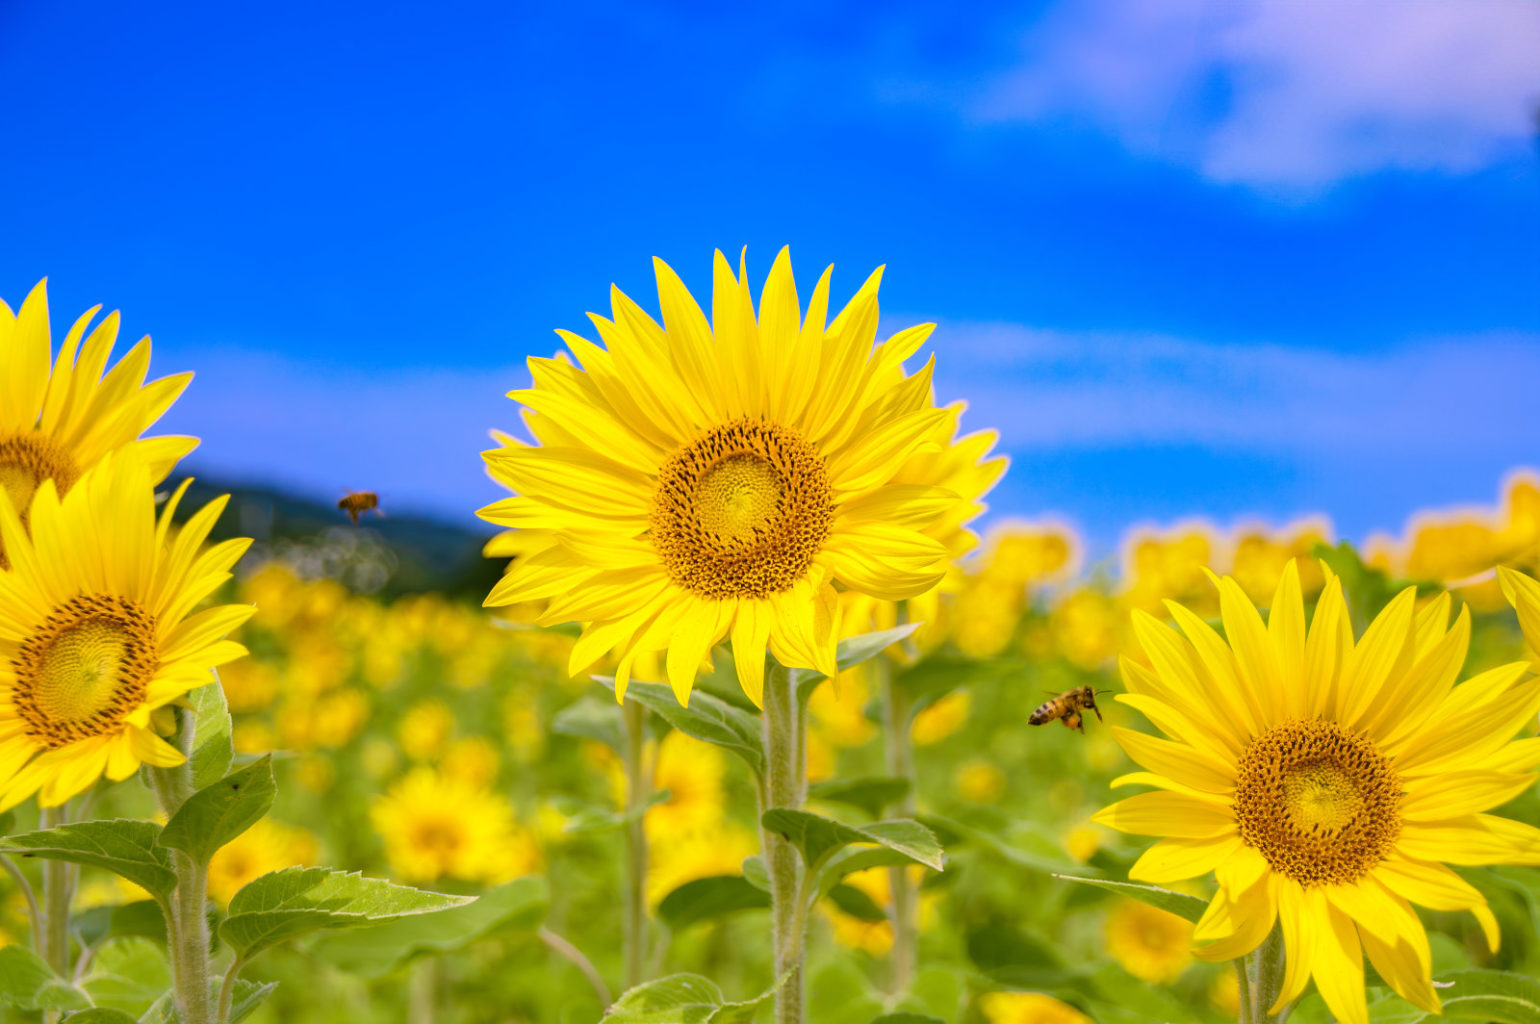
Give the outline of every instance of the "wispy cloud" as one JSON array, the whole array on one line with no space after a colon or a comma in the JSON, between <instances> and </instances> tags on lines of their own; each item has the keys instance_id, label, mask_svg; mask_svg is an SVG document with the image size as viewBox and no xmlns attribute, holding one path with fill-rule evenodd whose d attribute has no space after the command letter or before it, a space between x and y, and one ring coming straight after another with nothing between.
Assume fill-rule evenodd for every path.
<instances>
[{"instance_id":1,"label":"wispy cloud","mask_svg":"<svg viewBox=\"0 0 1540 1024\"><path fill-rule=\"evenodd\" d=\"M1531 145L1540 95L1540 4L1507 0L1333 0L1106 0L1093 4L1067 3L1053 9L1023 37L1020 64L987 84L967 110L981 123L1081 119L1115 136L1130 150L1191 165L1210 180L1305 193L1353 176L1394 168L1460 173L1478 169Z\"/></svg>"}]
</instances>

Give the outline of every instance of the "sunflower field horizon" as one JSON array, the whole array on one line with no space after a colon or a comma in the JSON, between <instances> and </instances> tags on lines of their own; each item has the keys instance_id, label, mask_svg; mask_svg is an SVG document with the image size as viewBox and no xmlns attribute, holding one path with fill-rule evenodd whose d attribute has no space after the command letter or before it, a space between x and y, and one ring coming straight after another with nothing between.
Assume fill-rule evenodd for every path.
<instances>
[{"instance_id":1,"label":"sunflower field horizon","mask_svg":"<svg viewBox=\"0 0 1540 1024\"><path fill-rule=\"evenodd\" d=\"M433 12L354 2L244 10L22 1L0 7L0 85L16 100L0 176L0 1024L1432 1024L1540 1024L1540 245L1540 6L1509 0L1284 4L1269 0L740 10L610 4L515 10L474 0Z\"/></svg>"}]
</instances>

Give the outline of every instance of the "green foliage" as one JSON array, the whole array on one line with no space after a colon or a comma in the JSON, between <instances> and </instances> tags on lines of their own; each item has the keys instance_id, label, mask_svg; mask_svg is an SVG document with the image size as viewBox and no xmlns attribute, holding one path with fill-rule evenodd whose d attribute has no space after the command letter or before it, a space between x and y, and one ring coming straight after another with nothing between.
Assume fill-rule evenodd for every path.
<instances>
[{"instance_id":1,"label":"green foliage","mask_svg":"<svg viewBox=\"0 0 1540 1024\"><path fill-rule=\"evenodd\" d=\"M750 1000L739 1002L726 1001L719 987L710 979L694 974L674 974L638 986L627 991L605 1012L603 1024L751 1024L760 1008L773 998L777 985Z\"/></svg>"},{"instance_id":2,"label":"green foliage","mask_svg":"<svg viewBox=\"0 0 1540 1024\"><path fill-rule=\"evenodd\" d=\"M366 977L380 977L402 963L419 957L453 953L481 940L535 929L544 919L549 903L549 887L544 878L521 878L490 889L473 902L435 912L355 928L322 937L315 946L316 954L343 970Z\"/></svg>"},{"instance_id":3,"label":"green foliage","mask_svg":"<svg viewBox=\"0 0 1540 1024\"><path fill-rule=\"evenodd\" d=\"M623 752L625 743L621 709L617 702L590 695L581 698L561 710L551 721L551 731L557 734L598 741L618 753Z\"/></svg>"},{"instance_id":4,"label":"green foliage","mask_svg":"<svg viewBox=\"0 0 1540 1024\"><path fill-rule=\"evenodd\" d=\"M86 1008L90 1005L85 996L65 980L57 976L37 955L22 947L14 944L0 947L0 1005L11 1005L24 1010L62 1010Z\"/></svg>"},{"instance_id":5,"label":"green foliage","mask_svg":"<svg viewBox=\"0 0 1540 1024\"><path fill-rule=\"evenodd\" d=\"M842 804L861 810L873 818L879 817L885 809L901 800L910 791L910 782L906 779L888 776L866 776L850 779L834 779L816 783L809 787L808 795L811 800Z\"/></svg>"},{"instance_id":6,"label":"green foliage","mask_svg":"<svg viewBox=\"0 0 1540 1024\"><path fill-rule=\"evenodd\" d=\"M0 841L0 853L14 854L24 858L50 859L105 868L164 899L177 885L167 851L157 844L162 828L149 821L114 819L83 822L9 836Z\"/></svg>"},{"instance_id":7,"label":"green foliage","mask_svg":"<svg viewBox=\"0 0 1540 1024\"><path fill-rule=\"evenodd\" d=\"M776 807L764 813L762 821L765 828L782 836L798 848L810 870L815 871L836 851L852 844L868 843L880 845L910 861L939 871L943 870L942 849L931 832L917 822L909 820L885 821L857 828L809 812Z\"/></svg>"},{"instance_id":8,"label":"green foliage","mask_svg":"<svg viewBox=\"0 0 1540 1024\"><path fill-rule=\"evenodd\" d=\"M81 983L95 1006L119 1011L137 1016L147 1010L172 984L171 969L162 945L141 936L110 939L94 951L89 971Z\"/></svg>"},{"instance_id":9,"label":"green foliage","mask_svg":"<svg viewBox=\"0 0 1540 1024\"><path fill-rule=\"evenodd\" d=\"M871 1019L870 1024L947 1024L942 1019L923 1014L907 1012L891 1013Z\"/></svg>"},{"instance_id":10,"label":"green foliage","mask_svg":"<svg viewBox=\"0 0 1540 1024\"><path fill-rule=\"evenodd\" d=\"M833 886L827 893L828 899L842 912L861 921L870 922L881 922L887 920L887 912L865 892L850 885L841 883Z\"/></svg>"},{"instance_id":11,"label":"green foliage","mask_svg":"<svg viewBox=\"0 0 1540 1024\"><path fill-rule=\"evenodd\" d=\"M207 864L217 850L241 834L267 814L276 794L276 786L269 757L265 757L199 790L186 800L166 824L159 837L160 846L183 851L200 864Z\"/></svg>"},{"instance_id":12,"label":"green foliage","mask_svg":"<svg viewBox=\"0 0 1540 1024\"><path fill-rule=\"evenodd\" d=\"M742 876L720 875L696 879L679 886L663 898L657 909L658 916L671 930L678 931L702 921L717 919L744 910L769 908L770 901L767 891L755 885Z\"/></svg>"},{"instance_id":13,"label":"green foliage","mask_svg":"<svg viewBox=\"0 0 1540 1024\"><path fill-rule=\"evenodd\" d=\"M219 925L219 934L241 960L248 960L276 944L317 930L355 927L373 922L447 909L471 903L473 898L430 892L330 869L295 867L264 875L245 886L231 900L228 917Z\"/></svg>"},{"instance_id":14,"label":"green foliage","mask_svg":"<svg viewBox=\"0 0 1540 1024\"><path fill-rule=\"evenodd\" d=\"M67 1015L64 1019L68 1024L138 1024L139 1019L119 1009L98 1007Z\"/></svg>"},{"instance_id":15,"label":"green foliage","mask_svg":"<svg viewBox=\"0 0 1540 1024\"><path fill-rule=\"evenodd\" d=\"M854 667L872 659L891 646L908 638L923 623L905 623L892 629L872 632L851 637L839 641L836 648L836 665L841 671ZM793 669L792 675L799 703L805 703L812 690L827 677L811 669Z\"/></svg>"},{"instance_id":16,"label":"green foliage","mask_svg":"<svg viewBox=\"0 0 1540 1024\"><path fill-rule=\"evenodd\" d=\"M274 982L259 984L239 978L234 984L231 1011L226 1024L238 1024L254 1013L279 986ZM169 991L153 1004L138 1020L138 1024L181 1024L182 1018ZM211 999L217 997L217 990L221 982L217 979L212 979L210 986Z\"/></svg>"},{"instance_id":17,"label":"green foliage","mask_svg":"<svg viewBox=\"0 0 1540 1024\"><path fill-rule=\"evenodd\" d=\"M220 780L228 771L233 759L232 723L223 689L215 670L215 681L190 692L187 697L195 723L194 741L195 745L191 758L192 785L195 790L200 790Z\"/></svg>"},{"instance_id":18,"label":"green foliage","mask_svg":"<svg viewBox=\"0 0 1540 1024\"><path fill-rule=\"evenodd\" d=\"M1133 898L1150 905L1177 915L1195 924L1207 909L1208 902L1190 895L1152 885L1058 874L1054 874L1056 878L1100 888Z\"/></svg>"},{"instance_id":19,"label":"green foliage","mask_svg":"<svg viewBox=\"0 0 1540 1024\"><path fill-rule=\"evenodd\" d=\"M763 775L765 763L758 717L717 697L699 690L692 693L689 706L681 706L669 687L660 684L631 681L626 690L626 699L636 701L665 720L674 728L688 735L723 748L743 760L757 774ZM599 678L599 682L613 690L613 679Z\"/></svg>"}]
</instances>

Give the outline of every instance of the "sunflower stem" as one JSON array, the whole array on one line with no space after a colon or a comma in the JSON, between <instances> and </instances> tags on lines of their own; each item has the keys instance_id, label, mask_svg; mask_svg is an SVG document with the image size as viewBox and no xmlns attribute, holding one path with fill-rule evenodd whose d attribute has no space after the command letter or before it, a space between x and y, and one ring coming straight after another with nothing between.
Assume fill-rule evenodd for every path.
<instances>
[{"instance_id":1,"label":"sunflower stem","mask_svg":"<svg viewBox=\"0 0 1540 1024\"><path fill-rule=\"evenodd\" d=\"M69 918L78 879L78 866L66 862L50 859L44 861L42 867L42 903L40 909L40 929L35 938L40 956L61 979L72 978ZM40 826L45 829L67 824L72 818L66 805L41 808ZM61 1010L46 1010L43 1019L51 1024L61 1018Z\"/></svg>"},{"instance_id":2,"label":"sunflower stem","mask_svg":"<svg viewBox=\"0 0 1540 1024\"><path fill-rule=\"evenodd\" d=\"M209 935L206 909L207 865L178 850L170 850L171 866L178 882L166 908L174 992L183 1024L212 1024L210 992ZM178 708L176 743L186 759L181 765L167 768L150 768L147 775L168 819L193 793L191 759L195 743L196 717L185 709Z\"/></svg>"},{"instance_id":3,"label":"sunflower stem","mask_svg":"<svg viewBox=\"0 0 1540 1024\"><path fill-rule=\"evenodd\" d=\"M629 989L642 983L645 974L647 935L646 883L648 868L648 846L645 828L645 809L651 796L651 782L645 770L645 708L633 699L624 703L625 740L624 767L627 782L626 799L626 862L624 932L625 989Z\"/></svg>"},{"instance_id":4,"label":"sunflower stem","mask_svg":"<svg viewBox=\"0 0 1540 1024\"><path fill-rule=\"evenodd\" d=\"M1285 1007L1277 1017L1271 1016L1271 1010L1283 989L1285 969L1285 946L1280 929L1276 925L1266 940L1246 957L1242 990L1242 1024L1263 1024L1268 1021L1283 1022L1293 1007Z\"/></svg>"},{"instance_id":5,"label":"sunflower stem","mask_svg":"<svg viewBox=\"0 0 1540 1024\"><path fill-rule=\"evenodd\" d=\"M910 723L912 705L907 695L895 683L892 663L886 655L880 655L868 663L876 676L883 696L886 767L890 776L904 780L909 784L904 794L889 810L894 817L911 817L915 811L914 795L915 777ZM888 869L892 902L893 945L891 952L892 992L901 996L910 987L916 963L916 892L906 867L899 866Z\"/></svg>"},{"instance_id":6,"label":"sunflower stem","mask_svg":"<svg viewBox=\"0 0 1540 1024\"><path fill-rule=\"evenodd\" d=\"M775 996L775 1024L803 1024L803 967L806 917L798 912L802 900L799 853L793 843L762 827L762 840L771 888L775 974L778 985ZM800 736L800 716L794 679L790 671L771 658L764 693L763 725L766 762L766 805L762 811L774 808L801 809L805 798L805 751Z\"/></svg>"}]
</instances>

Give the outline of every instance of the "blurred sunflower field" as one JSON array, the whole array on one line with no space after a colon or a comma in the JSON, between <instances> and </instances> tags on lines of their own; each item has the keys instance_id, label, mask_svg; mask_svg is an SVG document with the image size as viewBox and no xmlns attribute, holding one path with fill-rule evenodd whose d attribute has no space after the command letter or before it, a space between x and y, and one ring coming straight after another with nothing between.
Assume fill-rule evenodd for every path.
<instances>
[{"instance_id":1,"label":"blurred sunflower field","mask_svg":"<svg viewBox=\"0 0 1540 1024\"><path fill-rule=\"evenodd\" d=\"M1515 471L1487 510L1418 513L1399 535L1344 542L1328 522L1143 525L1100 559L1066 522L995 517L977 536L970 527L1006 466L989 431L960 435L961 406L935 407L926 369L906 370L928 327L877 340L876 274L826 328L827 274L803 315L783 252L756 310L744 279L718 254L712 324L660 263L661 327L619 294L603 347L565 334L575 358L534 361L535 389L517 393L534 444L497 433L488 466L513 495L485 510L488 577L428 586L381 520L345 520L249 545L247 504L202 499L172 468L192 439L139 438L187 381L144 383L147 344L102 378L117 320L85 336L88 314L53 355L41 289L2 322L0 376L30 411L0 423L0 653L6 660L1 718L0 1001L14 1021L530 1023L796 1021L991 1024L1174 1021L1540 1020L1540 872L1536 664L1540 651L1540 477ZM674 345L674 370L727 396L716 409L660 381L647 401L616 386ZM798 373L821 358L840 387ZM1114 804L1125 784L1156 789Z\"/></svg>"}]
</instances>

